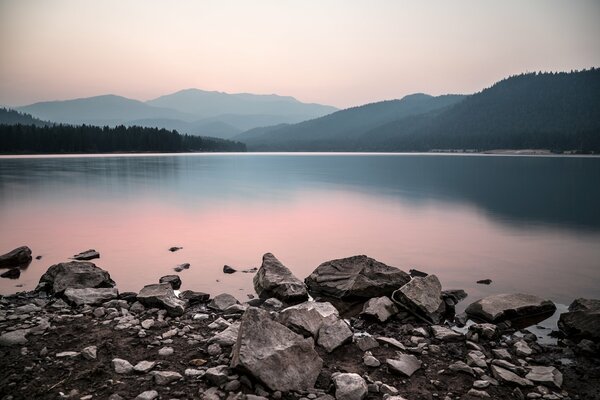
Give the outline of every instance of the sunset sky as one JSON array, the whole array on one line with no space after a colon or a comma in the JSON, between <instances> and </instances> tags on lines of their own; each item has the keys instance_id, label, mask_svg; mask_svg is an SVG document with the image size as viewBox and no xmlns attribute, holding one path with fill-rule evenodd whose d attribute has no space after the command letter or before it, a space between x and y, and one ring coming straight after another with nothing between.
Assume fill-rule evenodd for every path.
<instances>
[{"instance_id":1,"label":"sunset sky","mask_svg":"<svg viewBox=\"0 0 600 400\"><path fill-rule=\"evenodd\" d=\"M477 0L467 1L319 0L210 1L116 0L89 1L73 0L0 0L0 105L22 105L38 101L82 97L111 93L144 100L186 88L223 91L289 95L306 102L315 102L345 107L422 92L433 94L468 93L480 90L507 76L528 71L570 70L600 66L600 0L569 1Z\"/></svg>"}]
</instances>

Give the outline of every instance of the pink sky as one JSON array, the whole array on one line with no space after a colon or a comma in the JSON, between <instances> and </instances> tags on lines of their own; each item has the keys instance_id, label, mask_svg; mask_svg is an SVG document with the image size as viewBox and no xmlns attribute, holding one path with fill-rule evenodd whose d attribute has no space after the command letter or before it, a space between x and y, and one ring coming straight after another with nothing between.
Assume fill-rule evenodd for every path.
<instances>
[{"instance_id":1,"label":"pink sky","mask_svg":"<svg viewBox=\"0 0 600 400\"><path fill-rule=\"evenodd\" d=\"M364 1L330 0L207 1L121 0L86 1L72 0L0 0L0 105L22 105L38 101L82 97L111 93L144 100L190 87L231 92L274 93L293 96L304 102L316 102L345 107L422 92L433 94L468 93L480 90L509 75L528 71L569 70L600 66L600 2L594 0L568 1L543 0L399 1L384 0Z\"/></svg>"}]
</instances>

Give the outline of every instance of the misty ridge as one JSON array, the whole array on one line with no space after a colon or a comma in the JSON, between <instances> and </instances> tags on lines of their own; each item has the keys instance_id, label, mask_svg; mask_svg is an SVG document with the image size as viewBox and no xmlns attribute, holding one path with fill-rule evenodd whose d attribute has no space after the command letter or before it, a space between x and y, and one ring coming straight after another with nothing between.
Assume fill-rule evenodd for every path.
<instances>
[{"instance_id":1,"label":"misty ridge","mask_svg":"<svg viewBox=\"0 0 600 400\"><path fill-rule=\"evenodd\" d=\"M224 151L311 151L419 152L434 151L486 151L498 149L545 149L557 152L600 153L600 69L593 68L588 70L556 73L527 73L507 78L475 94L433 96L421 93L341 110L325 105L303 103L291 97L271 95L235 94L188 89L145 102L109 95L63 101L43 102L0 112L0 125L30 125L41 127L58 124L98 126L112 128L136 127L161 129L184 135L231 139L230 143L212 148ZM3 146L3 152L28 151L35 146L25 146L28 140L41 140L38 132L23 130L29 139L22 138L18 147ZM77 152L87 152L102 148L106 151L136 151L126 146L127 150L88 143ZM139 151L159 151L163 145L171 151L195 151L199 146L184 146L179 150L163 144L150 148L139 147ZM19 134L12 128L11 141L15 141ZM61 139L64 149L69 148L68 139ZM46 151L60 151L61 147L53 146ZM5 142L8 128L2 127ZM36 152L44 151L45 146L38 147Z\"/></svg>"}]
</instances>

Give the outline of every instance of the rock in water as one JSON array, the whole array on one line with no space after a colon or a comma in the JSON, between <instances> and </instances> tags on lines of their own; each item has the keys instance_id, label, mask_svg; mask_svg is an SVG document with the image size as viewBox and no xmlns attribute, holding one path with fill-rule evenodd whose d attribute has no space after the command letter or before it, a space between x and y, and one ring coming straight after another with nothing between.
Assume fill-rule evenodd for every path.
<instances>
[{"instance_id":1,"label":"rock in water","mask_svg":"<svg viewBox=\"0 0 600 400\"><path fill-rule=\"evenodd\" d=\"M355 373L339 373L333 377L336 390L335 391L335 396L336 400L361 400L366 397L368 390L365 380L359 375Z\"/></svg>"},{"instance_id":2,"label":"rock in water","mask_svg":"<svg viewBox=\"0 0 600 400\"><path fill-rule=\"evenodd\" d=\"M561 314L559 318L558 325L559 329L569 337L577 339L589 339L596 342L600 342L600 300L579 298L575 300L569 307L569 312Z\"/></svg>"},{"instance_id":3,"label":"rock in water","mask_svg":"<svg viewBox=\"0 0 600 400\"><path fill-rule=\"evenodd\" d=\"M227 274L232 274L236 272L237 272L237 270L228 265L224 265L223 268L223 272Z\"/></svg>"},{"instance_id":4,"label":"rock in water","mask_svg":"<svg viewBox=\"0 0 600 400\"><path fill-rule=\"evenodd\" d=\"M29 265L32 261L31 250L28 246L21 246L7 253L0 256L0 268L15 267L24 267Z\"/></svg>"},{"instance_id":5,"label":"rock in water","mask_svg":"<svg viewBox=\"0 0 600 400\"><path fill-rule=\"evenodd\" d=\"M77 306L88 304L91 305L97 305L109 300L114 299L118 297L118 290L115 288L85 288L79 289L67 288L64 292L64 296L67 301Z\"/></svg>"},{"instance_id":6,"label":"rock in water","mask_svg":"<svg viewBox=\"0 0 600 400\"><path fill-rule=\"evenodd\" d=\"M12 268L7 271L1 274L0 273L0 277L4 278L13 279L17 279L20 277L21 271L19 268Z\"/></svg>"},{"instance_id":7,"label":"rock in water","mask_svg":"<svg viewBox=\"0 0 600 400\"><path fill-rule=\"evenodd\" d=\"M364 255L360 255L347 258L328 261L318 266L305 280L310 292L340 299L367 299L375 297L388 296L394 291L410 281L410 276L406 273L397 268L389 266Z\"/></svg>"},{"instance_id":8,"label":"rock in water","mask_svg":"<svg viewBox=\"0 0 600 400\"><path fill-rule=\"evenodd\" d=\"M170 316L179 316L183 314L187 303L177 298L170 284L166 283L160 284L145 285L137 296L137 299L144 305L150 307L157 307L165 309Z\"/></svg>"},{"instance_id":9,"label":"rock in water","mask_svg":"<svg viewBox=\"0 0 600 400\"><path fill-rule=\"evenodd\" d=\"M386 295L381 297L373 298L368 301L364 304L363 309L361 314L377 318L380 322L384 322L392 316L398 313L398 310L395 304Z\"/></svg>"},{"instance_id":10,"label":"rock in water","mask_svg":"<svg viewBox=\"0 0 600 400\"><path fill-rule=\"evenodd\" d=\"M73 261L71 262L61 263L52 265L40 279L38 286L35 290L43 290L55 294L62 294L66 288L76 289L89 288L110 288L115 286L115 282L110 277L109 273L90 262L85 262Z\"/></svg>"},{"instance_id":11,"label":"rock in water","mask_svg":"<svg viewBox=\"0 0 600 400\"><path fill-rule=\"evenodd\" d=\"M312 339L305 339L281 324L272 320L268 312L251 306L242 317L238 338L232 352L231 366L252 375L272 390L277 390L285 392L306 390L313 387L324 363L315 350Z\"/></svg>"},{"instance_id":12,"label":"rock in water","mask_svg":"<svg viewBox=\"0 0 600 400\"><path fill-rule=\"evenodd\" d=\"M466 309L466 313L470 316L489 322L499 322L508 319L534 317L551 313L555 311L556 307L552 301L542 299L536 296L527 294L499 294L486 297L470 304Z\"/></svg>"},{"instance_id":13,"label":"rock in water","mask_svg":"<svg viewBox=\"0 0 600 400\"><path fill-rule=\"evenodd\" d=\"M167 275L165 276L164 276L159 279L159 283L167 283L171 285L174 290L180 289L182 282L178 275Z\"/></svg>"},{"instance_id":14,"label":"rock in water","mask_svg":"<svg viewBox=\"0 0 600 400\"><path fill-rule=\"evenodd\" d=\"M85 261L100 258L100 253L93 249L89 249L73 256L72 258L76 260Z\"/></svg>"},{"instance_id":15,"label":"rock in water","mask_svg":"<svg viewBox=\"0 0 600 400\"><path fill-rule=\"evenodd\" d=\"M443 302L441 298L441 284L436 275L429 275L426 277L418 277L414 278L392 294L392 299L398 304L409 311L423 317L432 322L437 323L440 321L440 317L444 310Z\"/></svg>"},{"instance_id":16,"label":"rock in water","mask_svg":"<svg viewBox=\"0 0 600 400\"><path fill-rule=\"evenodd\" d=\"M297 303L308 300L308 296L306 288L303 282L293 275L291 271L286 267L271 253L266 253L263 257L262 264L257 273L253 279L254 287L259 297L264 298L274 297L286 303Z\"/></svg>"}]
</instances>

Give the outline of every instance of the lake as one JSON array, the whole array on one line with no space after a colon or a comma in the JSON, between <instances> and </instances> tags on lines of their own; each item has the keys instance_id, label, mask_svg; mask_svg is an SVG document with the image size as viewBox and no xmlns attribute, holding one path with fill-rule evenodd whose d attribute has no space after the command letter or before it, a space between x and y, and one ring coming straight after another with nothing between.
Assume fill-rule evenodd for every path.
<instances>
[{"instance_id":1,"label":"lake","mask_svg":"<svg viewBox=\"0 0 600 400\"><path fill-rule=\"evenodd\" d=\"M362 253L407 271L412 268L438 275L445 289L462 288L470 294L463 306L487 294L506 292L532 293L567 305L576 297L600 297L600 157L540 157L479 155L385 154L220 154L0 157L0 253L25 244L43 259L33 261L18 280L0 279L0 294L33 289L44 271L51 265L89 248L98 250L102 257L92 262L109 271L121 291L136 291L170 273L176 265L187 262L192 267L180 273L183 288L212 293L230 292L244 302L252 292L252 273L223 274L224 263L240 270L260 266L262 254L271 251L302 280L323 261ZM490 286L476 284L477 279L493 279ZM183 246L182 250L172 253L167 250L172 246Z\"/></svg>"}]
</instances>

